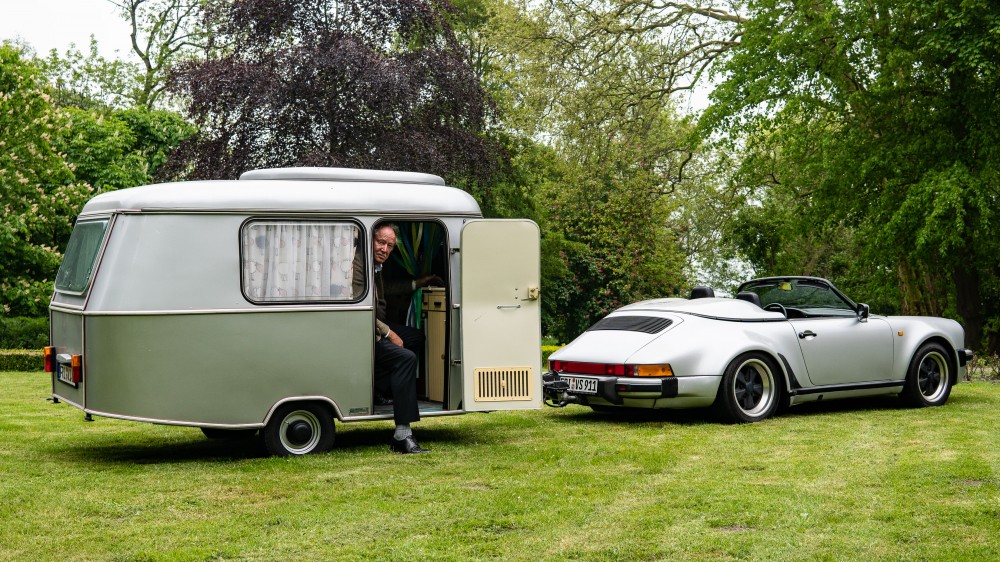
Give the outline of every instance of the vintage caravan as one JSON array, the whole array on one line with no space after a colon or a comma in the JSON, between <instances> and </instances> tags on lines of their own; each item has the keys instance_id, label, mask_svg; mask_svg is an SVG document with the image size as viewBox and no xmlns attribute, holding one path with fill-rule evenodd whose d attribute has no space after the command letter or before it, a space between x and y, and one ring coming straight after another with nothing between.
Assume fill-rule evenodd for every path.
<instances>
[{"instance_id":1,"label":"vintage caravan","mask_svg":"<svg viewBox=\"0 0 1000 562\"><path fill-rule=\"evenodd\" d=\"M396 310L427 335L418 384L422 417L482 411L541 407L538 227L529 220L485 220L471 195L445 185L441 177L417 173L325 168L289 168L251 171L234 181L200 181L143 186L97 195L86 204L78 218L57 276L50 306L50 346L44 351L54 399L75 406L90 416L199 427L211 438L260 433L273 455L317 453L333 445L334 419L344 422L392 419L392 405L378 405L373 388L373 278L372 234L375 227L390 221L399 231L397 248L383 270L385 278L411 279L423 274L435 274L443 286L398 296Z\"/></svg>"}]
</instances>

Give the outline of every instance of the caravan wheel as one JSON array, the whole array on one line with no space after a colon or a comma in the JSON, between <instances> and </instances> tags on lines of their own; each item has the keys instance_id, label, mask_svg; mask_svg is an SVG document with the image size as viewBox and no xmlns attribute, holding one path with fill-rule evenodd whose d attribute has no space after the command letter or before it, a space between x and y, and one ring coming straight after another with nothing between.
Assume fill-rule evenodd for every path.
<instances>
[{"instance_id":1,"label":"caravan wheel","mask_svg":"<svg viewBox=\"0 0 1000 562\"><path fill-rule=\"evenodd\" d=\"M270 453L277 456L300 455L326 452L333 446L335 437L335 428L332 413L325 405L314 403L289 403L281 406L276 410L263 432L265 446Z\"/></svg>"}]
</instances>

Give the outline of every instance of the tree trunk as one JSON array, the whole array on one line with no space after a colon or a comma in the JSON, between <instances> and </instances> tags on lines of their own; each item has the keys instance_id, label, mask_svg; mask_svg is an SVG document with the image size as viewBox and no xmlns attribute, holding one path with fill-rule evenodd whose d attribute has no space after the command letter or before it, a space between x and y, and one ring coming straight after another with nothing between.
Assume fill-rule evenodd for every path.
<instances>
[{"instance_id":1,"label":"tree trunk","mask_svg":"<svg viewBox=\"0 0 1000 562\"><path fill-rule=\"evenodd\" d=\"M946 281L940 273L936 274L919 262L914 265L906 257L900 259L897 271L902 296L901 313L905 315L942 316L947 303L947 292L941 290L941 286L946 286Z\"/></svg>"},{"instance_id":2,"label":"tree trunk","mask_svg":"<svg viewBox=\"0 0 1000 562\"><path fill-rule=\"evenodd\" d=\"M981 352L984 344L983 338L984 318L979 273L975 268L959 264L953 274L956 292L956 304L957 312L964 322L965 336L965 346ZM987 350L995 353L997 350Z\"/></svg>"}]
</instances>

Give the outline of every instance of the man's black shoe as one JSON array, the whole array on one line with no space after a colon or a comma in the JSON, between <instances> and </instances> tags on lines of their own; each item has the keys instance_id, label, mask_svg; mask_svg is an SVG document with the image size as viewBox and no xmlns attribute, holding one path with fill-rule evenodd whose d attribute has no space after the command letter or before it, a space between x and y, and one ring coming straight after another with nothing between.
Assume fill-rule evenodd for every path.
<instances>
[{"instance_id":1,"label":"man's black shoe","mask_svg":"<svg viewBox=\"0 0 1000 562\"><path fill-rule=\"evenodd\" d=\"M404 454L430 453L430 449L424 449L420 447L412 435L400 440L392 438L390 445L390 449L394 452Z\"/></svg>"}]
</instances>

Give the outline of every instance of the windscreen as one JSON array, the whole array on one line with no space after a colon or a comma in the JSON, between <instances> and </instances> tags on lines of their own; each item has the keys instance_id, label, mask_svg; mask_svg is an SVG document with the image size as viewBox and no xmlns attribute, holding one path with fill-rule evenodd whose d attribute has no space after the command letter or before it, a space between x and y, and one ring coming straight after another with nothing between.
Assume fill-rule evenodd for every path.
<instances>
[{"instance_id":1,"label":"windscreen","mask_svg":"<svg viewBox=\"0 0 1000 562\"><path fill-rule=\"evenodd\" d=\"M758 283L743 287L742 290L757 293L761 301L761 307L777 302L787 308L793 308L801 310L807 310L814 314L825 311L831 314L839 312L854 314L854 307L847 302L829 286L825 284L806 279L798 280L779 281Z\"/></svg>"},{"instance_id":2,"label":"windscreen","mask_svg":"<svg viewBox=\"0 0 1000 562\"><path fill-rule=\"evenodd\" d=\"M108 218L99 220L83 221L77 223L72 233L62 262L56 276L55 288L60 291L75 293L82 293L86 288L91 278L96 260L108 223Z\"/></svg>"}]
</instances>

